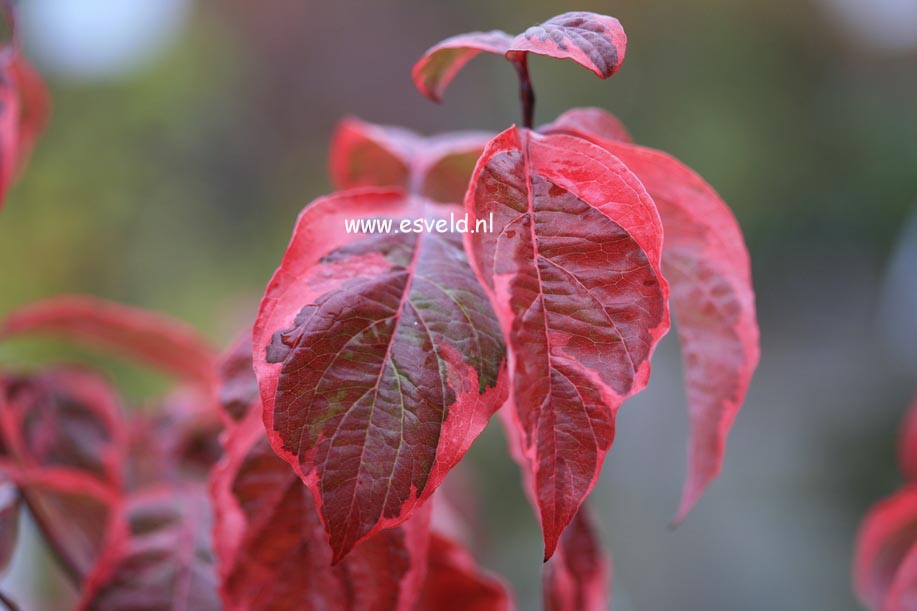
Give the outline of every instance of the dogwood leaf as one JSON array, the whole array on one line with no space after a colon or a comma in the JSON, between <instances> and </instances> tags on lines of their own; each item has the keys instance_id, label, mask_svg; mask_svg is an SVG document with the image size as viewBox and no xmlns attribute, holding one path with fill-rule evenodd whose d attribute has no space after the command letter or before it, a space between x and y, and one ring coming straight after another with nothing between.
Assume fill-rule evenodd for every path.
<instances>
[{"instance_id":1,"label":"dogwood leaf","mask_svg":"<svg viewBox=\"0 0 917 611\"><path fill-rule=\"evenodd\" d=\"M36 139L45 126L50 108L49 98L43 82L39 74L27 61L20 51L11 46L4 49L0 67L0 209L2 207L6 190L25 166Z\"/></svg>"},{"instance_id":2,"label":"dogwood leaf","mask_svg":"<svg viewBox=\"0 0 917 611\"><path fill-rule=\"evenodd\" d=\"M18 141L16 159L17 171L22 171L29 157L37 139L47 125L51 109L50 97L47 88L35 67L30 64L22 53L18 51L12 59L9 72L19 94Z\"/></svg>"},{"instance_id":3,"label":"dogwood leaf","mask_svg":"<svg viewBox=\"0 0 917 611\"><path fill-rule=\"evenodd\" d=\"M488 32L474 32L453 36L444 40L427 50L413 68L412 77L416 87L427 97L434 101L439 102L444 91L462 68L471 60L482 52L504 55L513 43L513 37L503 31L495 30Z\"/></svg>"},{"instance_id":4,"label":"dogwood leaf","mask_svg":"<svg viewBox=\"0 0 917 611\"><path fill-rule=\"evenodd\" d=\"M585 138L591 140L609 140L629 143L633 140L631 135L621 121L615 116L603 109L592 107L585 107L571 109L561 114L554 121L549 124L539 127L538 131L542 133L552 133L556 134L565 133Z\"/></svg>"},{"instance_id":5,"label":"dogwood leaf","mask_svg":"<svg viewBox=\"0 0 917 611\"><path fill-rule=\"evenodd\" d=\"M131 414L129 422L130 445L129 460L129 485L132 490L158 483L180 484L204 481L213 465L218 461L222 453L219 436L223 429L223 421L218 408L209 394L202 392L196 385L189 385L177 388L156 403L154 409Z\"/></svg>"},{"instance_id":6,"label":"dogwood leaf","mask_svg":"<svg viewBox=\"0 0 917 611\"><path fill-rule=\"evenodd\" d=\"M602 149L579 138L563 135L543 136L513 127L493 139L477 165L465 204L472 221L493 215L493 232L466 234L467 247L474 266L488 291L509 344L513 433L519 436L519 448L531 474L532 495L539 512L545 539L545 557L550 558L560 535L594 485L614 435L614 415L623 401L644 387L649 377L651 352L668 328L667 285L660 272L662 227L656 209L640 182L620 161Z\"/></svg>"},{"instance_id":7,"label":"dogwood leaf","mask_svg":"<svg viewBox=\"0 0 917 611\"><path fill-rule=\"evenodd\" d=\"M530 28L515 38L506 53L507 59L515 59L526 53L532 53L558 59L569 59L591 71L604 80L617 72L624 60L626 49L626 35L618 20L612 17L589 12L576 11L564 13Z\"/></svg>"},{"instance_id":8,"label":"dogwood leaf","mask_svg":"<svg viewBox=\"0 0 917 611\"><path fill-rule=\"evenodd\" d=\"M25 306L9 314L0 326L0 340L28 334L47 334L90 346L110 350L133 358L181 378L197 383L206 388L214 387L216 375L216 355L189 325L160 314L88 296L71 295L55 297Z\"/></svg>"},{"instance_id":9,"label":"dogwood leaf","mask_svg":"<svg viewBox=\"0 0 917 611\"><path fill-rule=\"evenodd\" d=\"M20 103L12 71L8 68L0 68L0 207L1 209L8 189L14 177L18 162L19 140L19 125Z\"/></svg>"},{"instance_id":10,"label":"dogwood leaf","mask_svg":"<svg viewBox=\"0 0 917 611\"><path fill-rule=\"evenodd\" d=\"M52 546L68 572L78 580L87 574L100 552L110 514L111 503L121 495L123 480L121 470L124 462L126 438L119 412L119 401L107 383L96 375L77 369L57 369L35 376L3 379L0 383L0 426L4 448L10 460L29 475L20 482L23 498ZM41 479L34 478L35 470Z\"/></svg>"},{"instance_id":11,"label":"dogwood leaf","mask_svg":"<svg viewBox=\"0 0 917 611\"><path fill-rule=\"evenodd\" d=\"M626 35L618 20L608 16L583 11L564 13L532 27L514 38L502 31L474 32L450 37L427 50L411 71L414 84L422 94L434 101L439 102L444 91L463 67L472 59L483 52L502 55L515 64L525 63L528 52L558 59L568 59L588 69L603 79L610 77L620 68L626 53Z\"/></svg>"},{"instance_id":12,"label":"dogwood leaf","mask_svg":"<svg viewBox=\"0 0 917 611\"><path fill-rule=\"evenodd\" d=\"M425 137L404 128L376 125L353 118L347 118L340 123L332 140L330 159L330 172L336 188L341 190L359 187L399 187L437 201L455 203L462 201L476 161L492 134L471 131L446 133Z\"/></svg>"},{"instance_id":13,"label":"dogwood leaf","mask_svg":"<svg viewBox=\"0 0 917 611\"><path fill-rule=\"evenodd\" d=\"M605 557L598 535L584 505L561 537L557 552L545 565L543 577L543 587L544 605L546 611L565 611L571 609L583 611L605 611L609 607L610 596L608 591L611 577L611 562Z\"/></svg>"},{"instance_id":14,"label":"dogwood leaf","mask_svg":"<svg viewBox=\"0 0 917 611\"><path fill-rule=\"evenodd\" d=\"M506 396L504 345L493 311L467 262L460 239L454 233L414 232L360 235L346 232L344 220L369 216L402 219L427 219L462 211L409 199L398 191L356 191L316 200L301 214L285 256L267 288L254 328L254 361L270 443L313 490L337 563L352 547L380 530L403 522L431 494L466 451Z\"/></svg>"},{"instance_id":15,"label":"dogwood leaf","mask_svg":"<svg viewBox=\"0 0 917 611\"><path fill-rule=\"evenodd\" d=\"M210 539L212 517L207 497L201 490L191 489L155 488L132 494L121 507L114 527L109 530L104 553L88 578L77 607L80 611L119 611L125 609L143 609L149 611L175 611L189 609L204 611L221 610L217 589L217 579Z\"/></svg>"},{"instance_id":16,"label":"dogwood leaf","mask_svg":"<svg viewBox=\"0 0 917 611\"><path fill-rule=\"evenodd\" d=\"M232 429L226 439L226 458L214 472L211 488L216 515L215 540L220 569L222 598L227 611L242 610L338 611L364 609L413 609L426 568L428 514L422 511L400 526L385 530L360 544L341 562L332 567L332 554L311 493L285 461L279 458L270 447L258 413L254 412Z\"/></svg>"},{"instance_id":17,"label":"dogwood leaf","mask_svg":"<svg viewBox=\"0 0 917 611\"><path fill-rule=\"evenodd\" d=\"M458 542L438 532L432 532L430 540L428 570L420 601L417 607L418 611L510 611L515 608L507 587L500 579L480 569L469 552Z\"/></svg>"},{"instance_id":18,"label":"dogwood leaf","mask_svg":"<svg viewBox=\"0 0 917 611\"><path fill-rule=\"evenodd\" d=\"M663 270L671 288L671 302L682 347L691 432L688 454L688 474L675 522L681 521L721 471L727 438L735 417L742 405L759 358L759 336L748 252L738 223L727 205L703 179L679 161L660 151L602 138L589 129L599 121L609 124L613 117L591 110L588 115L581 112L567 113L545 130L575 134L598 144L617 157L641 180L659 210L666 236L663 254Z\"/></svg>"},{"instance_id":19,"label":"dogwood leaf","mask_svg":"<svg viewBox=\"0 0 917 611\"><path fill-rule=\"evenodd\" d=\"M259 401L258 383L254 373L251 341L251 334L249 330L241 336L226 352L221 358L219 366L219 402L223 411L231 420L236 421L242 420L250 408Z\"/></svg>"},{"instance_id":20,"label":"dogwood leaf","mask_svg":"<svg viewBox=\"0 0 917 611\"><path fill-rule=\"evenodd\" d=\"M909 607L898 607L890 602L890 593L893 588L896 592L894 597L903 597L917 581L915 561L907 559L917 548L917 485L910 484L873 506L861 524L856 543L853 572L854 584L857 595L866 607L873 611L904 611Z\"/></svg>"}]
</instances>

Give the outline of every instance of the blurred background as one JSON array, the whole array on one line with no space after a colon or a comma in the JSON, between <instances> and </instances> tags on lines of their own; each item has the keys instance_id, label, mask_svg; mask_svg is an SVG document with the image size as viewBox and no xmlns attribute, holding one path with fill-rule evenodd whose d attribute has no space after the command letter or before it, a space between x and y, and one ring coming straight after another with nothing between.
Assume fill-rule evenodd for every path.
<instances>
[{"instance_id":1,"label":"blurred background","mask_svg":"<svg viewBox=\"0 0 917 611\"><path fill-rule=\"evenodd\" d=\"M536 122L547 122L568 107L593 104L617 113L640 143L667 150L698 170L731 204L744 229L752 256L762 334L762 359L747 402L735 424L724 473L681 527L668 529L682 486L687 421L677 343L672 332L657 352L650 388L621 408L617 437L592 502L615 562L614 606L617 611L857 609L848 570L857 523L868 506L896 488L895 434L917 381L917 3L913 0L707 0L623 2L540 0L414 0L358 1L24 0L20 3L23 44L53 89L54 115L24 177L10 193L0 219L0 313L42 297L65 292L89 293L166 312L192 322L219 346L226 345L250 319L288 240L296 214L313 198L329 191L325 151L334 126L345 114L429 132L467 128L501 130L518 119L515 74L506 62L482 56L459 76L440 107L427 101L410 84L410 66L429 45L457 32L497 28L515 32L565 10L591 10L618 16L629 35L628 57L620 73L605 83L572 64L535 57L530 61L538 99ZM482 532L476 550L482 563L512 581L521 610L538 608L541 536L495 423L469 453L470 475L479 493ZM72 596L28 531L11 571L0 584L37 608L65 608ZM142 372L106 364L129 397L140 402L162 384ZM0 366L20 367L50 357L41 344L19 342L0 346Z\"/></svg>"}]
</instances>

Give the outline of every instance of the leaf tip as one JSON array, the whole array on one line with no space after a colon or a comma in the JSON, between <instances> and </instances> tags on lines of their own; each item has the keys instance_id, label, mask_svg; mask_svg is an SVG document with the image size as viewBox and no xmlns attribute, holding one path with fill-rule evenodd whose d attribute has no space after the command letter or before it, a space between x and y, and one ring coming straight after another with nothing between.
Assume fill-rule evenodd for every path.
<instances>
[{"instance_id":1,"label":"leaf tip","mask_svg":"<svg viewBox=\"0 0 917 611\"><path fill-rule=\"evenodd\" d=\"M545 548L544 553L543 562L546 563L551 559L555 552L558 544L559 536L550 536L546 533L544 538Z\"/></svg>"}]
</instances>

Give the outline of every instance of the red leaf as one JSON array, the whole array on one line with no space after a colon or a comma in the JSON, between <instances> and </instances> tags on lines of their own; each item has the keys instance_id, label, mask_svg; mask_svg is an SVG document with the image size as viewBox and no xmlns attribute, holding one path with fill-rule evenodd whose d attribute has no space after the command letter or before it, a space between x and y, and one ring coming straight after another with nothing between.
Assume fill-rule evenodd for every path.
<instances>
[{"instance_id":1,"label":"red leaf","mask_svg":"<svg viewBox=\"0 0 917 611\"><path fill-rule=\"evenodd\" d=\"M205 481L210 470L221 457L222 451L219 441L219 435L223 429L223 423L218 410L211 398L193 386L181 388L168 395L152 413L141 412L132 416L130 424L131 443L130 452L130 486L134 488L165 482L172 484L191 483Z\"/></svg>"},{"instance_id":2,"label":"red leaf","mask_svg":"<svg viewBox=\"0 0 917 611\"><path fill-rule=\"evenodd\" d=\"M349 116L339 123L332 138L330 157L330 173L336 189L377 186L391 186L406 189L410 188L413 160L422 138L412 131L397 127L374 125Z\"/></svg>"},{"instance_id":3,"label":"red leaf","mask_svg":"<svg viewBox=\"0 0 917 611\"><path fill-rule=\"evenodd\" d=\"M0 473L0 575L6 569L13 555L18 537L18 529L21 498L16 484Z\"/></svg>"},{"instance_id":4,"label":"red leaf","mask_svg":"<svg viewBox=\"0 0 917 611\"><path fill-rule=\"evenodd\" d=\"M38 136L45 126L50 108L49 97L40 76L17 49L7 48L0 62L6 62L0 69L0 207L2 207L6 190L16 177L16 173L23 169Z\"/></svg>"},{"instance_id":5,"label":"red leaf","mask_svg":"<svg viewBox=\"0 0 917 611\"><path fill-rule=\"evenodd\" d=\"M418 173L422 178L420 182L420 194L436 201L452 203L462 203L474 168L486 145L493 137L493 133L464 131L439 134L427 138L424 147L425 152Z\"/></svg>"},{"instance_id":6,"label":"red leaf","mask_svg":"<svg viewBox=\"0 0 917 611\"><path fill-rule=\"evenodd\" d=\"M39 73L26 59L21 52L14 55L10 67L11 75L19 94L19 102L17 162L18 170L22 171L30 155L36 140L47 125L51 107L50 97L46 87Z\"/></svg>"},{"instance_id":7,"label":"red leaf","mask_svg":"<svg viewBox=\"0 0 917 611\"><path fill-rule=\"evenodd\" d=\"M907 480L912 482L917 480L917 395L915 395L908 410L900 430L900 434L898 446L899 462L900 468Z\"/></svg>"},{"instance_id":8,"label":"red leaf","mask_svg":"<svg viewBox=\"0 0 917 611\"><path fill-rule=\"evenodd\" d=\"M600 138L584 129L587 125L574 121L560 120L561 130L587 139L601 146L621 160L640 179L655 202L663 222L666 237L663 255L663 269L672 289L671 301L682 346L691 431L688 455L688 476L675 522L681 522L722 469L727 437L735 417L743 403L759 357L759 338L748 252L738 223L727 205L701 177L671 156L655 150Z\"/></svg>"},{"instance_id":9,"label":"red leaf","mask_svg":"<svg viewBox=\"0 0 917 611\"><path fill-rule=\"evenodd\" d=\"M608 609L610 598L608 590L611 576L611 564L604 554L592 521L584 505L562 535L556 554L545 566L543 577L544 606L546 611L565 611L575 609L579 611L604 611Z\"/></svg>"},{"instance_id":10,"label":"red leaf","mask_svg":"<svg viewBox=\"0 0 917 611\"><path fill-rule=\"evenodd\" d=\"M374 125L354 118L348 118L340 123L332 140L330 161L331 175L337 189L347 189L359 187L399 187L438 201L454 203L462 201L475 163L492 135L481 132L456 132L424 137L403 128Z\"/></svg>"},{"instance_id":11,"label":"red leaf","mask_svg":"<svg viewBox=\"0 0 917 611\"><path fill-rule=\"evenodd\" d=\"M232 429L226 440L226 458L215 471L211 484L211 492L216 513L214 537L220 568L222 599L227 610L254 611L264 610L325 611L368 609L388 610L413 609L425 571L428 516L425 510L401 526L383 531L359 545L339 564L331 566L332 556L312 495L289 466L274 453L269 444L258 414L254 413Z\"/></svg>"},{"instance_id":12,"label":"red leaf","mask_svg":"<svg viewBox=\"0 0 917 611\"><path fill-rule=\"evenodd\" d=\"M6 193L14 177L18 162L19 140L19 116L20 110L18 93L16 89L15 82L9 67L0 68L0 208L2 208Z\"/></svg>"},{"instance_id":13,"label":"red leaf","mask_svg":"<svg viewBox=\"0 0 917 611\"><path fill-rule=\"evenodd\" d=\"M886 599L884 611L911 611L917 608L917 544L914 544L910 549L900 564Z\"/></svg>"},{"instance_id":14,"label":"red leaf","mask_svg":"<svg viewBox=\"0 0 917 611\"><path fill-rule=\"evenodd\" d=\"M273 447L313 489L337 562L357 543L384 528L400 524L435 490L487 423L506 395L504 346L494 314L466 260L460 240L451 233L347 234L343 220L361 217L429 218L452 209L408 200L398 191L363 191L334 195L314 202L301 214L286 254L267 289L254 329L255 372L258 377L266 425Z\"/></svg>"},{"instance_id":15,"label":"red leaf","mask_svg":"<svg viewBox=\"0 0 917 611\"><path fill-rule=\"evenodd\" d=\"M252 345L251 332L246 332L238 339L222 357L219 366L219 402L225 414L233 421L238 421L243 419L253 405L259 405L260 399L257 380L253 368Z\"/></svg>"},{"instance_id":16,"label":"red leaf","mask_svg":"<svg viewBox=\"0 0 917 611\"><path fill-rule=\"evenodd\" d=\"M481 570L468 551L455 541L435 531L431 536L428 566L428 572L417 611L509 611L515 608L506 585L498 578Z\"/></svg>"},{"instance_id":17,"label":"red leaf","mask_svg":"<svg viewBox=\"0 0 917 611\"><path fill-rule=\"evenodd\" d=\"M905 558L917 545L917 485L908 485L872 507L861 524L857 539L853 571L854 585L859 598L869 609L877 611L890 609L889 602L889 593L895 583L896 595L904 595L915 578L914 561L905 562Z\"/></svg>"},{"instance_id":18,"label":"red leaf","mask_svg":"<svg viewBox=\"0 0 917 611\"><path fill-rule=\"evenodd\" d=\"M540 133L552 133L556 134L565 133L593 140L597 139L610 140L631 143L633 139L630 134L618 118L603 109L591 107L571 109L561 114L553 122L538 129Z\"/></svg>"},{"instance_id":19,"label":"red leaf","mask_svg":"<svg viewBox=\"0 0 917 611\"><path fill-rule=\"evenodd\" d=\"M494 139L479 162L465 203L472 221L494 214L494 233L465 234L474 265L489 291L509 345L514 430L533 479L533 498L540 512L547 558L552 554L559 536L593 487L614 435L614 418L620 403L644 387L649 377L651 352L668 328L667 286L659 271L662 232L655 206L636 177L611 154L581 139L563 135L542 136L512 127Z\"/></svg>"},{"instance_id":20,"label":"red leaf","mask_svg":"<svg viewBox=\"0 0 917 611\"><path fill-rule=\"evenodd\" d=\"M9 314L0 327L0 340L16 336L38 333L55 335L71 341L120 353L177 376L210 388L215 384L216 358L214 353L189 325L159 314L88 296L59 296L28 305Z\"/></svg>"},{"instance_id":21,"label":"red leaf","mask_svg":"<svg viewBox=\"0 0 917 611\"><path fill-rule=\"evenodd\" d=\"M34 376L0 380L0 387L5 398L0 409L0 424L7 450L26 466L52 466L71 467L87 472L116 488L120 488L122 477L120 470L125 448L123 424L120 418L120 402L111 387L100 377L86 370L60 368Z\"/></svg>"},{"instance_id":22,"label":"red leaf","mask_svg":"<svg viewBox=\"0 0 917 611\"><path fill-rule=\"evenodd\" d=\"M559 59L569 59L587 68L603 79L610 77L620 68L626 53L626 35L618 20L612 17L589 12L567 12L530 28L514 38L502 31L474 32L451 37L428 49L412 69L412 78L419 91L431 100L439 102L443 93L459 71L472 59L482 52L504 55L508 60L516 64L524 63L527 52Z\"/></svg>"},{"instance_id":23,"label":"red leaf","mask_svg":"<svg viewBox=\"0 0 917 611\"><path fill-rule=\"evenodd\" d=\"M542 24L531 27L515 38L506 53L507 59L515 59L527 52L559 59L569 59L585 67L603 79L609 78L619 69L624 60L626 48L626 35L618 20L612 17L589 12L568 12L552 18Z\"/></svg>"},{"instance_id":24,"label":"red leaf","mask_svg":"<svg viewBox=\"0 0 917 611\"><path fill-rule=\"evenodd\" d=\"M121 611L125 609L141 609L148 611L193 610L197 611L220 610L221 606L217 592L217 578L210 543L211 513L207 498L202 492L191 490L156 489L134 494L124 503L115 526L110 530L104 554L87 580L78 605L79 610L108 611Z\"/></svg>"},{"instance_id":25,"label":"red leaf","mask_svg":"<svg viewBox=\"0 0 917 611\"><path fill-rule=\"evenodd\" d=\"M0 428L5 451L22 472L20 486L27 505L68 572L78 580L88 572L99 553L109 515L109 505L120 494L126 441L119 413L118 398L102 379L82 370L58 369L35 377L0 380Z\"/></svg>"},{"instance_id":26,"label":"red leaf","mask_svg":"<svg viewBox=\"0 0 917 611\"><path fill-rule=\"evenodd\" d=\"M427 97L436 102L441 100L442 94L460 70L472 59L482 52L486 52L501 55L507 53L514 39L505 32L495 30L488 32L472 32L451 37L428 49L412 69L412 78L417 88Z\"/></svg>"}]
</instances>

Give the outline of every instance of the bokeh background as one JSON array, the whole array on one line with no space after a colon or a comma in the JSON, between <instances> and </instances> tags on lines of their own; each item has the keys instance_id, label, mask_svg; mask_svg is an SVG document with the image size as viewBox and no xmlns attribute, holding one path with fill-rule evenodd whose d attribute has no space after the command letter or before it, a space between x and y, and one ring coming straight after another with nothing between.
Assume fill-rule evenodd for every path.
<instances>
[{"instance_id":1,"label":"bokeh background","mask_svg":"<svg viewBox=\"0 0 917 611\"><path fill-rule=\"evenodd\" d=\"M677 341L671 333L656 355L650 388L621 408L615 443L592 501L615 563L614 606L619 611L857 609L848 574L857 523L869 504L894 490L896 430L917 381L917 4L912 0L705 0L624 2L540 0L223 1L154 0L24 0L19 3L24 46L50 82L55 106L52 123L0 217L0 312L58 292L88 293L160 310L189 321L222 347L248 322L286 244L296 215L312 198L329 191L325 152L334 124L346 114L430 132L466 128L501 130L518 118L515 75L507 63L482 56L460 75L440 107L425 100L410 84L410 66L429 45L456 32L497 28L515 32L564 10L592 10L618 16L630 36L627 59L620 73L605 83L569 63L532 57L539 123L576 104L600 106L619 114L639 142L670 151L703 174L733 207L746 233L752 256L762 334L762 360L745 407L736 422L723 475L681 527L668 529L682 486L686 423ZM472 449L468 460L482 518L477 553L484 564L511 580L522 610L538 606L541 538L496 425ZM38 609L66 608L72 596L28 529L12 570L1 584ZM161 380L92 355L74 355L33 342L0 345L0 366L17 368L72 356L100 361L133 400L140 402L159 391Z\"/></svg>"}]
</instances>

